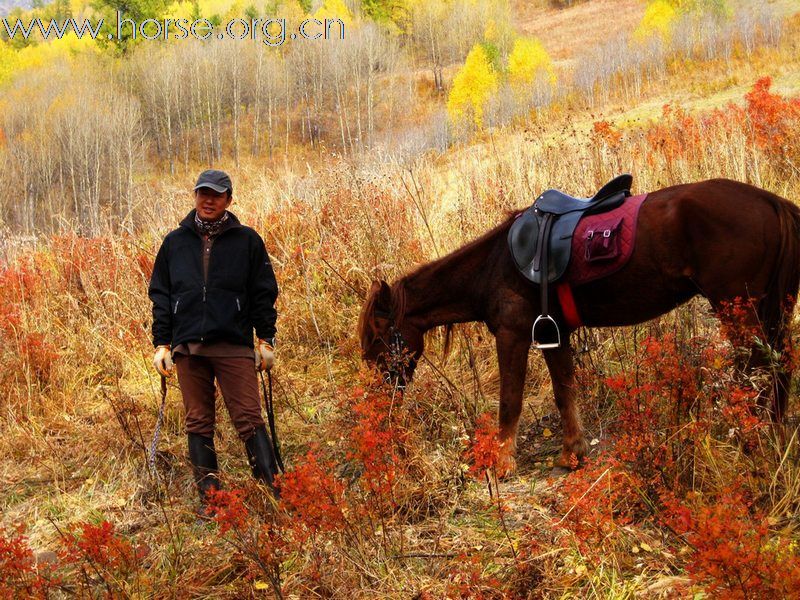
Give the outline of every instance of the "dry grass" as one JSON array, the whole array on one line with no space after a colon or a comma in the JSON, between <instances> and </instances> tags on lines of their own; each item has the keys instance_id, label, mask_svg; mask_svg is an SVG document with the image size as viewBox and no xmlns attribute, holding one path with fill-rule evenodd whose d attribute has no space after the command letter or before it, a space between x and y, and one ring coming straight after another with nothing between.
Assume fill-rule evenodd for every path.
<instances>
[{"instance_id":1,"label":"dry grass","mask_svg":"<svg viewBox=\"0 0 800 600\"><path fill-rule=\"evenodd\" d=\"M185 453L179 392L172 380L158 463L162 482L157 488L146 474L145 455L158 407L157 382L150 365L146 266L163 236L191 207L186 174L140 182L149 192L140 196L141 233L134 238L41 240L34 246L3 246L3 264L22 265L35 256L30 280L6 288L6 309L19 312L21 325L3 336L0 411L0 528L24 523L30 544L37 552L59 547L58 527L110 519L124 535L148 547L135 579L118 587L117 596L235 598L265 595L247 563L220 540L214 526L196 527L193 516L195 494ZM588 130L598 114L558 106L525 127L493 132L439 156L428 154L406 162L368 157L350 162L306 164L303 159L266 173L259 164L225 165L239 189L232 211L265 235L282 290L278 305L277 421L287 463L297 467L314 441L336 465L336 475L349 483L350 502L371 497L358 487L358 463L348 456L349 408L342 402L362 383L354 327L364 294L373 278L393 279L419 263L450 251L494 225L509 210L524 206L544 187L558 187L586 195L617 171L633 171L637 191L720 175L750 181L794 199L800 198L800 174L746 146L744 135L721 142L699 162L694 156L648 162L646 141L631 127L617 148L593 143ZM485 483L465 477L463 449L478 414L496 410L499 381L492 338L482 325L459 327L451 356L443 357L435 339L402 405L402 425L409 437L404 475L396 485L397 509L380 515L381 523L361 521L345 534L320 537L318 546L303 547L283 563L286 597L459 597L493 597L499 584L522 597L675 597L701 593L685 575L687 545L651 517L617 530L619 550L598 560L568 541L569 531L552 529L569 511L555 501L564 482L548 477L560 436L544 362L532 352L520 437L519 475L499 485L499 496L489 496ZM690 335L709 336L718 329L703 302L694 302L675 314L635 329L590 332L582 364L593 376L582 399L588 437L598 440L595 451L606 450L614 441L608 430L618 411L599 376L635 364L641 337L691 325ZM735 72L716 89L687 92L706 76L708 65L687 65L662 89L651 89L641 105L603 106L602 113L622 125L655 114L652 108L676 97L699 109L738 97L769 64L797 65L793 30L777 53L726 67ZM582 4L567 11L526 12L521 25L542 38L559 60L568 59L576 39L593 40L607 34L609 10L630 28L643 4L601 1ZM796 541L800 476L794 439L765 453L771 472L764 503L780 530L776 538ZM254 507L259 493L251 487L242 447L220 406L217 446L227 487L247 487ZM736 448L709 445L697 471L713 479L729 472L722 458L740 467L756 465ZM33 358L17 355L24 334L41 333L57 356L42 374ZM775 80L782 93L796 92L796 76L787 71ZM324 569L319 581L309 575L320 555Z\"/></svg>"}]
</instances>

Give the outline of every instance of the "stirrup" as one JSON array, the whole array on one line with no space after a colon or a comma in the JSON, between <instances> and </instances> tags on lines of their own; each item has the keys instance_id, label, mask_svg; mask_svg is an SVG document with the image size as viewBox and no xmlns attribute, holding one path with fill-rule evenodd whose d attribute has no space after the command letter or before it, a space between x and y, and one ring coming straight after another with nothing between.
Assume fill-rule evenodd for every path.
<instances>
[{"instance_id":1,"label":"stirrup","mask_svg":"<svg viewBox=\"0 0 800 600\"><path fill-rule=\"evenodd\" d=\"M552 349L561 347L561 342L560 331L556 322L550 315L539 315L534 322L532 329L532 338L533 344L536 349ZM549 322L551 323L556 335L556 342L538 342L536 336L536 329L538 324L541 330L542 327L547 328Z\"/></svg>"}]
</instances>

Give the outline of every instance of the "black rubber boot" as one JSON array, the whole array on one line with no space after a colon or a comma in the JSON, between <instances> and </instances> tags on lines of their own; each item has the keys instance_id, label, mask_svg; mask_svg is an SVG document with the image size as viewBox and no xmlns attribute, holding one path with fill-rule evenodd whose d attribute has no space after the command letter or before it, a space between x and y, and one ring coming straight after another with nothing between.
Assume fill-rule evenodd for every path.
<instances>
[{"instance_id":1,"label":"black rubber boot","mask_svg":"<svg viewBox=\"0 0 800 600\"><path fill-rule=\"evenodd\" d=\"M218 476L218 466L213 437L207 437L193 433L188 433L189 458L193 468L194 477L200 497L200 507L198 513L201 517L208 517L206 512L209 490L217 490L221 488Z\"/></svg>"},{"instance_id":2,"label":"black rubber boot","mask_svg":"<svg viewBox=\"0 0 800 600\"><path fill-rule=\"evenodd\" d=\"M254 434L245 441L245 445L249 462L254 477L265 483L270 489L276 499L279 498L279 494L274 485L274 478L277 473L277 466L272 443L264 425L255 429Z\"/></svg>"}]
</instances>

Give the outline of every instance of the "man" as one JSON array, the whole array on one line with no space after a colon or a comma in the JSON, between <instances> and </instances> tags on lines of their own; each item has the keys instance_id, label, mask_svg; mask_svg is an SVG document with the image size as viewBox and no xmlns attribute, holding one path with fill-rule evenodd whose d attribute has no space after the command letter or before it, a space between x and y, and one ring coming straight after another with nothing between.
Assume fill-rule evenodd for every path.
<instances>
[{"instance_id":1,"label":"man","mask_svg":"<svg viewBox=\"0 0 800 600\"><path fill-rule=\"evenodd\" d=\"M274 359L277 283L263 240L256 231L241 224L234 214L227 210L232 201L232 184L228 174L218 170L207 170L200 174L194 189L195 207L181 222L180 226L165 237L157 255L149 287L149 296L153 304L154 367L165 377L171 374L174 360L184 404L189 454L204 513L209 490L219 488L218 467L214 443L215 409L215 377L218 382L231 419L245 445L253 476L265 482L274 495L273 479L277 470L273 447L262 417L256 370L272 369ZM254 349L253 328L258 338Z\"/></svg>"}]
</instances>

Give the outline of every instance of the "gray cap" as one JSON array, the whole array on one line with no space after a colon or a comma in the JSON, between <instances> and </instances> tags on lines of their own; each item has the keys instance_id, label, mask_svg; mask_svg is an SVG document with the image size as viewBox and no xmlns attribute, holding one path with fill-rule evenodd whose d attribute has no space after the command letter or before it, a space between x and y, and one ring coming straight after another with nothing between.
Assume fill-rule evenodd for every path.
<instances>
[{"instance_id":1,"label":"gray cap","mask_svg":"<svg viewBox=\"0 0 800 600\"><path fill-rule=\"evenodd\" d=\"M202 187L207 187L219 193L222 193L229 190L232 196L232 185L230 177L224 172L220 170L210 169L201 173L194 188L196 190Z\"/></svg>"}]
</instances>

